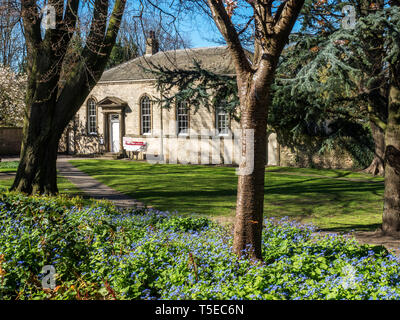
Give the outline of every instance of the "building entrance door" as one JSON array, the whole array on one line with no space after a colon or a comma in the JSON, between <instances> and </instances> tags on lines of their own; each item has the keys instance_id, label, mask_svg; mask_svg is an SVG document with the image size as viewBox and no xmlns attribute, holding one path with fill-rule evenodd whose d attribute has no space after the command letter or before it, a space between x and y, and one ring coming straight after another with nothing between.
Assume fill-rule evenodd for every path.
<instances>
[{"instance_id":1,"label":"building entrance door","mask_svg":"<svg viewBox=\"0 0 400 320\"><path fill-rule=\"evenodd\" d=\"M120 124L119 115L117 114L111 114L110 117L110 151L114 153L118 153L120 150Z\"/></svg>"}]
</instances>

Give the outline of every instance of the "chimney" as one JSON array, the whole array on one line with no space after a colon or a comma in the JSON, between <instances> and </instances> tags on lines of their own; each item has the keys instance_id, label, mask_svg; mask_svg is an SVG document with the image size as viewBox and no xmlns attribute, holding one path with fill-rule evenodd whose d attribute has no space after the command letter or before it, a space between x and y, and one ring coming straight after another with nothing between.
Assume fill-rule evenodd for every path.
<instances>
[{"instance_id":1,"label":"chimney","mask_svg":"<svg viewBox=\"0 0 400 320\"><path fill-rule=\"evenodd\" d=\"M157 39L155 38L155 34L154 30L149 32L149 36L146 40L146 50L145 54L148 55L153 55L158 52L159 48L159 45Z\"/></svg>"}]
</instances>

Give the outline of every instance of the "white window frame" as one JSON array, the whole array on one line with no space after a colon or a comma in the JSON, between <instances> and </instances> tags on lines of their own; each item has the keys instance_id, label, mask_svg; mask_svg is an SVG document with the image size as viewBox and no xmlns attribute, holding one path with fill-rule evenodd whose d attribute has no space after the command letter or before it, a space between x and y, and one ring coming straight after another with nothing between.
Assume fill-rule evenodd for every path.
<instances>
[{"instance_id":1,"label":"white window frame","mask_svg":"<svg viewBox=\"0 0 400 320\"><path fill-rule=\"evenodd\" d=\"M216 127L217 135L220 136L228 136L230 131L230 121L228 112L223 109L224 108L219 107L218 109L217 107L215 118L216 123ZM220 118L220 116L224 116L225 117L224 124L224 128L222 129ZM222 130L226 130L226 132L222 132Z\"/></svg>"},{"instance_id":2,"label":"white window frame","mask_svg":"<svg viewBox=\"0 0 400 320\"><path fill-rule=\"evenodd\" d=\"M144 135L151 135L152 133L152 112L151 107L152 107L150 98L146 95L140 98L140 112L141 130L141 134ZM148 112L149 113L144 113L144 108L147 108L146 112ZM145 130L146 127L146 132Z\"/></svg>"},{"instance_id":3,"label":"white window frame","mask_svg":"<svg viewBox=\"0 0 400 320\"><path fill-rule=\"evenodd\" d=\"M89 136L90 135L97 135L97 105L95 99L91 98L88 100L87 111L87 116L88 124L87 122L88 127L87 127Z\"/></svg>"},{"instance_id":4,"label":"white window frame","mask_svg":"<svg viewBox=\"0 0 400 320\"><path fill-rule=\"evenodd\" d=\"M189 135L190 117L189 109L187 107L187 102L185 101L178 101L176 105L176 119L177 127L176 125L177 131L177 135L181 136L185 136ZM181 129L180 125L182 124L185 123L187 127L182 127Z\"/></svg>"}]
</instances>

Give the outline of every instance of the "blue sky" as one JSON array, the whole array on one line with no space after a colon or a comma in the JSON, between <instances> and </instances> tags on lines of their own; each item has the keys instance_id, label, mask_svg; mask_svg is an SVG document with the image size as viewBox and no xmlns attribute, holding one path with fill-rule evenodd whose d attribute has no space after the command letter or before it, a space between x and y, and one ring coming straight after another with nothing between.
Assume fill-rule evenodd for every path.
<instances>
[{"instance_id":1,"label":"blue sky","mask_svg":"<svg viewBox=\"0 0 400 320\"><path fill-rule=\"evenodd\" d=\"M180 22L179 29L182 36L190 40L191 47L196 48L200 47L215 46L224 45L225 43L218 42L218 39L223 40L219 31L212 20L209 18L199 14L200 15L194 16L187 16L184 20ZM300 23L297 21L293 29L294 31L298 31L300 27Z\"/></svg>"},{"instance_id":2,"label":"blue sky","mask_svg":"<svg viewBox=\"0 0 400 320\"><path fill-rule=\"evenodd\" d=\"M180 32L183 37L189 40L193 48L201 47L214 46L220 45L222 44L214 41L212 41L221 37L219 31L214 24L209 18L200 15L194 16L189 16L182 21L179 26Z\"/></svg>"},{"instance_id":3,"label":"blue sky","mask_svg":"<svg viewBox=\"0 0 400 320\"><path fill-rule=\"evenodd\" d=\"M214 46L219 45L219 44L215 42L207 40L208 39L204 38L204 34L199 34L201 33L197 30L192 33L190 38L193 48L200 47Z\"/></svg>"}]
</instances>

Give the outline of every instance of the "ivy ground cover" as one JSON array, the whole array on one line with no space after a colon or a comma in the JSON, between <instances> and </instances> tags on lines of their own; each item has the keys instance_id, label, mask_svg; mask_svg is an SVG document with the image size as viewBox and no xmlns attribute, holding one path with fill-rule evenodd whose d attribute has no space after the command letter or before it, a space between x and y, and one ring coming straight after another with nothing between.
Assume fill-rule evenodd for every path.
<instances>
[{"instance_id":1,"label":"ivy ground cover","mask_svg":"<svg viewBox=\"0 0 400 320\"><path fill-rule=\"evenodd\" d=\"M82 199L31 197L4 192L0 197L0 298L7 299L400 299L400 267L396 258L382 247L359 245L352 240L333 235L319 236L311 226L298 225L286 219L265 219L263 231L263 248L264 264L254 263L246 259L238 259L232 252L232 232L203 217L181 217L176 214L149 209L132 211L121 211L106 203L97 203L84 207ZM56 268L54 289L43 289L42 267L50 264Z\"/></svg>"}]
</instances>

